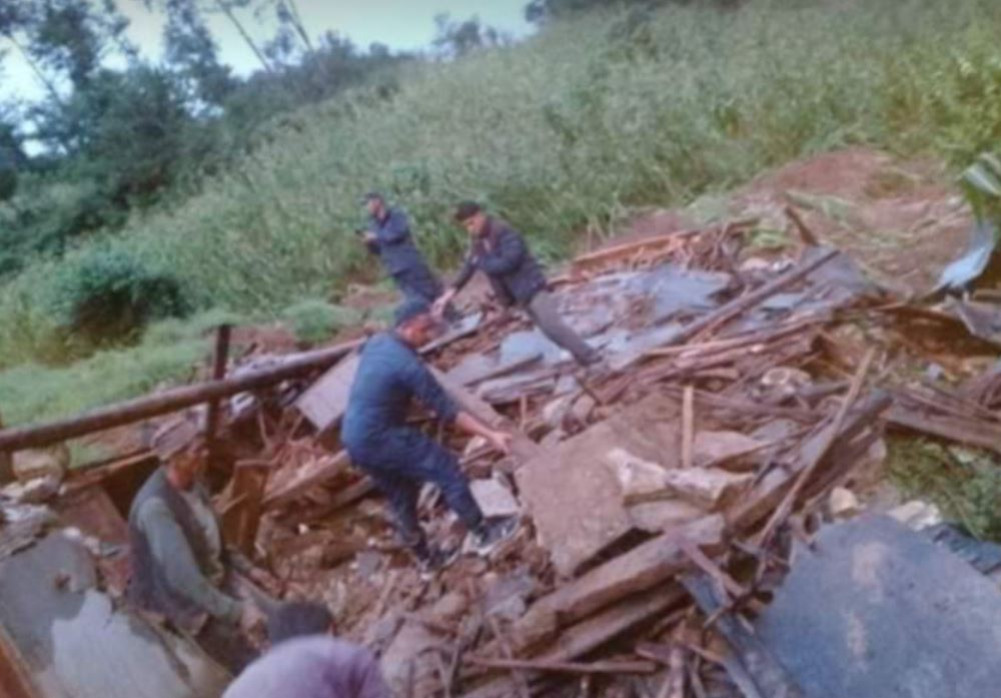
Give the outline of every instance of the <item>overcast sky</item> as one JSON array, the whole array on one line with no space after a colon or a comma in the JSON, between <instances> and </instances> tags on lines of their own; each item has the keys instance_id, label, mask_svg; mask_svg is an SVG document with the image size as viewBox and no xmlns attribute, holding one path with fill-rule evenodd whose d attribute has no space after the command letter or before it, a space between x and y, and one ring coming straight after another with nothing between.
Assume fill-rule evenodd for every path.
<instances>
[{"instance_id":1,"label":"overcast sky","mask_svg":"<svg viewBox=\"0 0 1001 698\"><path fill-rule=\"evenodd\" d=\"M465 19L475 14L484 23L517 37L525 35L532 28L524 21L523 9L528 0L297 0L304 22L313 36L318 36L329 30L348 37L358 46L367 47L374 42L381 42L396 50L414 50L428 47L435 34L434 15L445 11L455 19ZM117 0L119 8L131 21L129 35L148 58L159 59L162 53L162 17L147 10L141 0ZM220 47L222 61L230 65L240 74L246 74L259 67L253 54L229 22L223 16L209 15L209 25ZM43 93L30 70L12 50L4 61L0 78L0 97L16 96L30 101ZM269 17L267 27L249 11L240 16L257 41L262 42L273 35L274 26ZM5 39L0 38L0 47L7 48Z\"/></svg>"}]
</instances>

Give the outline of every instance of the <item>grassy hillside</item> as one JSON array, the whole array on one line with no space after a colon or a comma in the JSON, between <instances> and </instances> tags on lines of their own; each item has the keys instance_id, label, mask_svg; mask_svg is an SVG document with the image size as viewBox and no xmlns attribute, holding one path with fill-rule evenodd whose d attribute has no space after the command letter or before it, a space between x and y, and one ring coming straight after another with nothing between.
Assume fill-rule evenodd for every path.
<instances>
[{"instance_id":1,"label":"grassy hillside","mask_svg":"<svg viewBox=\"0 0 1001 698\"><path fill-rule=\"evenodd\" d=\"M401 91L388 101L365 89L300 113L281 135L181 207L132 220L123 234L89 242L60 262L33 265L2 290L0 298L0 365L12 366L39 359L63 359L79 349L75 339L58 330L51 311L55 282L92 256L119 250L150 267L172 270L200 308L220 307L255 315L273 313L302 298L334 296L356 272L371 265L350 232L360 220L358 194L375 186L409 209L423 246L441 266L452 261L462 238L448 222L450 206L460 197L482 198L528 233L544 255L559 256L573 235L601 234L632 205L678 205L706 191L727 189L765 168L808 153L861 141L908 154L927 152L945 157L958 168L1001 138L1001 4L993 0L753 0L741 11L722 13L690 7L669 8L652 15L594 15L555 25L520 46L486 52L453 63L408 65ZM0 405L6 394L0 376Z\"/></svg>"}]
</instances>

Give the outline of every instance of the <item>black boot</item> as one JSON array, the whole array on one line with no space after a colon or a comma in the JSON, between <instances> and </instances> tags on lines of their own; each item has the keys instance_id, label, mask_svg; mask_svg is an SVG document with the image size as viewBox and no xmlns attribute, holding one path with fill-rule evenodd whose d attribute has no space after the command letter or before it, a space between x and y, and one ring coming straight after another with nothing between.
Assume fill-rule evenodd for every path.
<instances>
[{"instance_id":1,"label":"black boot","mask_svg":"<svg viewBox=\"0 0 1001 698\"><path fill-rule=\"evenodd\" d=\"M477 554L486 558L499 544L513 535L518 528L518 518L513 516L482 522L473 532L473 547Z\"/></svg>"}]
</instances>

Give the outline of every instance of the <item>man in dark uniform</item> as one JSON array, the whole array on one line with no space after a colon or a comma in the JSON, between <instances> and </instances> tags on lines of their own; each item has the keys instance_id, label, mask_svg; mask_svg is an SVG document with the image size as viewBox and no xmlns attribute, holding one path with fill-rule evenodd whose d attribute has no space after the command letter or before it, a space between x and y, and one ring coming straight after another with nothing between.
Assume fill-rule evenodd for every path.
<instances>
[{"instance_id":1,"label":"man in dark uniform","mask_svg":"<svg viewBox=\"0 0 1001 698\"><path fill-rule=\"evenodd\" d=\"M515 519L486 520L473 496L455 455L405 421L413 399L431 409L442 422L453 424L463 432L482 437L499 450L507 453L511 436L488 426L460 408L446 392L417 353L417 348L434 338L441 328L426 303L411 299L398 308L395 329L374 335L363 348L341 430L341 438L353 463L369 475L389 501L401 537L426 570L436 569L446 563L448 555L428 543L418 520L417 504L421 487L426 481L435 484L441 491L447 503L473 535L476 546L482 554L512 532L517 524Z\"/></svg>"},{"instance_id":2,"label":"man in dark uniform","mask_svg":"<svg viewBox=\"0 0 1001 698\"><path fill-rule=\"evenodd\" d=\"M479 205L473 202L462 202L457 209L454 219L467 230L471 239L471 247L465 263L454 283L434 304L435 313L442 312L478 269L485 273L498 300L505 306L516 305L524 308L537 326L551 341L568 351L580 365L587 366L600 362L599 354L562 320L555 299L549 291L547 282L539 264L529 250L522 236L505 222L487 215Z\"/></svg>"},{"instance_id":3,"label":"man in dark uniform","mask_svg":"<svg viewBox=\"0 0 1001 698\"><path fill-rule=\"evenodd\" d=\"M169 423L154 436L152 447L163 463L140 489L131 506L129 520L132 572L127 594L130 601L137 608L162 616L178 629L192 636L207 653L231 671L238 672L258 654L246 637L253 626L264 618L254 602L241 600L223 590L227 573L220 528L211 506L207 489L200 480L206 461L197 423L188 418Z\"/></svg>"},{"instance_id":4,"label":"man in dark uniform","mask_svg":"<svg viewBox=\"0 0 1001 698\"><path fill-rule=\"evenodd\" d=\"M431 304L442 292L442 284L429 267L425 259L414 243L407 217L402 210L388 207L380 193L370 192L363 197L370 216L369 230L363 234L363 240L370 251L378 255L384 267L406 300L419 299Z\"/></svg>"}]
</instances>

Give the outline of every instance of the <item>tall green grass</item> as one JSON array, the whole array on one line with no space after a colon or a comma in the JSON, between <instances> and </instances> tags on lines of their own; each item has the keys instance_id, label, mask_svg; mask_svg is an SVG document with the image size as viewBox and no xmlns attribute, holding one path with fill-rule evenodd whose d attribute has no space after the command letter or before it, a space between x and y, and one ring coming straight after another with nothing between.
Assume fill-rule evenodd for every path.
<instances>
[{"instance_id":1,"label":"tall green grass","mask_svg":"<svg viewBox=\"0 0 1001 698\"><path fill-rule=\"evenodd\" d=\"M301 298L336 296L350 278L372 264L351 233L361 217L357 196L378 187L409 210L421 245L438 265L449 264L462 243L461 233L449 224L450 206L461 197L482 199L527 233L543 256L558 257L575 235L604 235L630 206L682 204L705 192L726 190L766 168L812 152L861 142L907 154L936 153L959 167L1001 139L1001 4L994 0L753 0L742 10L722 13L696 7L671 7L652 15L598 14L547 27L540 35L514 47L490 50L459 61L409 65L401 77L402 89L389 99L365 88L298 113L286 129L196 196L175 208L135 218L119 236L88 241L69 255L93 254L96 247L120 249L152 264L173 269L201 307L221 306L255 314L273 312ZM71 356L72 340L56 330L47 305L56 262L38 262L0 290L0 366Z\"/></svg>"}]
</instances>

